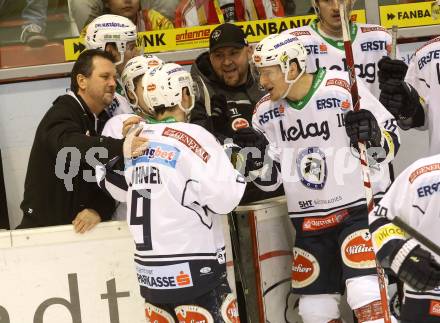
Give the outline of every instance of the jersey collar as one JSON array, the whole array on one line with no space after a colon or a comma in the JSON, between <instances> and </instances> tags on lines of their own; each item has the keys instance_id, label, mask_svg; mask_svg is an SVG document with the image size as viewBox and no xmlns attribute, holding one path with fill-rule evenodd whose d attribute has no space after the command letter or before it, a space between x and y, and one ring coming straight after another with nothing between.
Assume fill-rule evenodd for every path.
<instances>
[{"instance_id":1,"label":"jersey collar","mask_svg":"<svg viewBox=\"0 0 440 323\"><path fill-rule=\"evenodd\" d=\"M326 69L320 68L317 72L313 74L313 80L312 85L307 94L300 100L296 101L292 101L286 98L286 100L292 108L296 109L297 110L301 110L307 104L322 82L326 74Z\"/></svg>"},{"instance_id":2,"label":"jersey collar","mask_svg":"<svg viewBox=\"0 0 440 323\"><path fill-rule=\"evenodd\" d=\"M340 50L344 51L344 44L343 40L341 40L337 41L330 38L326 37L320 33L318 28L317 25L318 20L314 20L310 25L311 28L322 38L329 44L334 47ZM350 38L353 43L355 39L357 34L358 28L357 24L350 22Z\"/></svg>"},{"instance_id":3,"label":"jersey collar","mask_svg":"<svg viewBox=\"0 0 440 323\"><path fill-rule=\"evenodd\" d=\"M151 117L147 116L145 119L145 121L149 124L169 123L174 123L178 121L173 117L168 117L164 119L160 120L155 119Z\"/></svg>"}]
</instances>

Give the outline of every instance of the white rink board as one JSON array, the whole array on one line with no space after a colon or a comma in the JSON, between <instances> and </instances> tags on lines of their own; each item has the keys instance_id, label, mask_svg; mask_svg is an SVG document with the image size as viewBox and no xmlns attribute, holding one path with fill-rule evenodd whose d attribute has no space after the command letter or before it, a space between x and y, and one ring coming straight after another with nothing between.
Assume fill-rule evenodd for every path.
<instances>
[{"instance_id":1,"label":"white rink board","mask_svg":"<svg viewBox=\"0 0 440 323\"><path fill-rule=\"evenodd\" d=\"M12 248L4 243L0 243L0 323L70 323L117 323L145 323L143 299L140 295L134 268L132 239L125 224L121 222L103 223L90 233L80 236L74 233L71 226L65 226L37 229L12 231ZM7 241L10 232L4 232L0 241ZM111 312L109 310L109 290L110 300L113 304ZM70 311L64 305L55 305L63 303L70 307ZM116 292L121 293L116 299ZM115 284L116 289L111 292Z\"/></svg>"}]
</instances>

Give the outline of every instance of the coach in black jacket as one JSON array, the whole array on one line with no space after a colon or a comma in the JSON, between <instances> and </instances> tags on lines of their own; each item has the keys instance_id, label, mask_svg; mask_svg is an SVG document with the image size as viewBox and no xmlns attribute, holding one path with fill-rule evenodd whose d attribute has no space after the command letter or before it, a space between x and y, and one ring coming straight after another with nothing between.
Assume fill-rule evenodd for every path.
<instances>
[{"instance_id":1,"label":"coach in black jacket","mask_svg":"<svg viewBox=\"0 0 440 323\"><path fill-rule=\"evenodd\" d=\"M24 215L20 228L69 224L74 224L75 231L80 232L88 231L101 221L109 219L114 209L114 200L101 191L94 180L93 167L98 161L104 162L113 157L122 154L122 140L99 136L99 120L97 116L112 102L116 85L115 81L116 73L111 55L99 50L90 50L82 53L74 65L71 75L71 91L57 98L38 126L31 152L26 176L24 198L21 205Z\"/></svg>"}]
</instances>

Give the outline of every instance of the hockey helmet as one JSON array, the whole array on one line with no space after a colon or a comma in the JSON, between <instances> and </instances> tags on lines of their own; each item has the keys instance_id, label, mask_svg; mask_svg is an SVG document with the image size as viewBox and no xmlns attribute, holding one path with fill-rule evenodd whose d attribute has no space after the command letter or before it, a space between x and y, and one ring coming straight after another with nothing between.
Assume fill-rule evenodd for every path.
<instances>
[{"instance_id":1,"label":"hockey helmet","mask_svg":"<svg viewBox=\"0 0 440 323\"><path fill-rule=\"evenodd\" d=\"M115 43L118 51L121 57L119 61L114 64L118 65L124 61L124 54L126 50L128 42L136 41L137 37L137 32L136 27L130 19L121 16L109 14L105 14L94 19L87 27L85 39L86 47L88 49L98 49L105 50L106 45L109 43Z\"/></svg>"},{"instance_id":2,"label":"hockey helmet","mask_svg":"<svg viewBox=\"0 0 440 323\"><path fill-rule=\"evenodd\" d=\"M142 79L142 84L144 88L143 96L145 101L150 109L150 113L154 115L157 108L165 108L177 106L188 115L194 106L195 96L195 85L189 72L179 65L174 63L166 63L152 70L144 75ZM184 88L188 88L191 101L191 106L187 108L182 106L182 92Z\"/></svg>"},{"instance_id":3,"label":"hockey helmet","mask_svg":"<svg viewBox=\"0 0 440 323\"><path fill-rule=\"evenodd\" d=\"M138 98L135 92L135 85L133 81L137 77L142 75L146 73L152 69L162 65L164 62L155 55L144 55L136 56L129 60L125 66L121 76L122 83L127 94L127 98L135 111L137 111L138 107ZM133 104L128 95L128 94L129 93L134 96L135 100Z\"/></svg>"},{"instance_id":4,"label":"hockey helmet","mask_svg":"<svg viewBox=\"0 0 440 323\"><path fill-rule=\"evenodd\" d=\"M307 53L302 43L298 39L298 38L288 33L284 33L280 34L274 34L266 37L258 43L254 51L252 58L255 67L280 66L282 72L285 76L285 80L290 86L298 80L305 71L306 65ZM288 72L292 62L296 62L299 69L299 75L293 80L288 80Z\"/></svg>"}]
</instances>

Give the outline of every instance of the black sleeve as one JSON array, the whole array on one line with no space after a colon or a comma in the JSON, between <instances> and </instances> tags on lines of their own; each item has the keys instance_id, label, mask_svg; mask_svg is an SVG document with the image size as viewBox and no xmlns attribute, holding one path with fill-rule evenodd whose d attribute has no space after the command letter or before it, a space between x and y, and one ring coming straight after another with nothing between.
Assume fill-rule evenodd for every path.
<instances>
[{"instance_id":1,"label":"black sleeve","mask_svg":"<svg viewBox=\"0 0 440 323\"><path fill-rule=\"evenodd\" d=\"M114 157L122 154L122 150L123 140L107 137L87 134L82 118L86 118L86 115L81 116L79 112L75 111L75 107L60 104L49 111L43 130L44 142L48 143L48 150L55 155L62 149L66 147L74 147L79 150L82 159L85 157L87 152L92 148L97 147L101 147L107 149L108 155L106 158L100 156L99 160L103 163Z\"/></svg>"}]
</instances>

